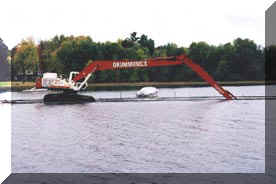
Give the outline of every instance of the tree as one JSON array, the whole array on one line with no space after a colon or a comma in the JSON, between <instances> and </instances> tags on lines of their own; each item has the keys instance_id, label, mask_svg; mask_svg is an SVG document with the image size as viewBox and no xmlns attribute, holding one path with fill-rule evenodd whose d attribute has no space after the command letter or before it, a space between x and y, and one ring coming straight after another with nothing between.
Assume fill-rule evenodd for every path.
<instances>
[{"instance_id":1,"label":"tree","mask_svg":"<svg viewBox=\"0 0 276 184\"><path fill-rule=\"evenodd\" d=\"M36 75L38 71L38 55L37 48L33 40L31 39L26 39L28 40L23 40L20 44L16 46L16 49L13 62L12 64L14 65L13 68L14 69L16 74L21 74L24 76L24 80L27 73L31 73L34 75Z\"/></svg>"},{"instance_id":2,"label":"tree","mask_svg":"<svg viewBox=\"0 0 276 184\"><path fill-rule=\"evenodd\" d=\"M134 33L131 33L129 38L124 39L121 43L124 48L130 48L136 46L138 45L136 44L138 44L144 48L147 48L149 51L150 56L152 56L154 52L155 45L154 44L154 40L150 39L147 38L149 37L144 34L141 35L141 37L137 37L137 32L132 32Z\"/></svg>"},{"instance_id":3,"label":"tree","mask_svg":"<svg viewBox=\"0 0 276 184\"><path fill-rule=\"evenodd\" d=\"M97 56L97 50L96 45L92 40L90 37L86 37L80 36L82 37L74 37L71 39L66 40L62 42L60 47L57 49L56 54L57 59L62 63L64 67L64 71L67 75L71 71L81 71L87 63L90 60L94 60Z\"/></svg>"},{"instance_id":4,"label":"tree","mask_svg":"<svg viewBox=\"0 0 276 184\"><path fill-rule=\"evenodd\" d=\"M255 80L256 78L256 69L255 67L257 63L256 63L260 58L257 48L257 46L252 40L239 38L235 40L234 41L234 56L233 61L232 72L238 75L240 75L240 79L236 78L235 80L248 80L252 79Z\"/></svg>"},{"instance_id":5,"label":"tree","mask_svg":"<svg viewBox=\"0 0 276 184\"><path fill-rule=\"evenodd\" d=\"M215 77L216 75L217 80L223 81L227 80L227 76L228 78L230 74L231 76L230 70L230 66L229 61L225 60L221 60L218 65L216 72L216 73Z\"/></svg>"},{"instance_id":6,"label":"tree","mask_svg":"<svg viewBox=\"0 0 276 184\"><path fill-rule=\"evenodd\" d=\"M210 46L205 42L201 42L195 43L195 42L191 44L189 48L189 57L195 61L196 62L203 67L205 67L209 64L208 61L210 53Z\"/></svg>"},{"instance_id":7,"label":"tree","mask_svg":"<svg viewBox=\"0 0 276 184\"><path fill-rule=\"evenodd\" d=\"M125 48L130 48L134 46L134 42L131 40L127 38L126 39L122 41L122 46Z\"/></svg>"},{"instance_id":8,"label":"tree","mask_svg":"<svg viewBox=\"0 0 276 184\"><path fill-rule=\"evenodd\" d=\"M142 47L148 48L150 55L151 56L153 55L155 46L154 41L155 40L150 39L149 40L147 36L143 34L143 36L142 34L138 42L140 44L141 44Z\"/></svg>"},{"instance_id":9,"label":"tree","mask_svg":"<svg viewBox=\"0 0 276 184\"><path fill-rule=\"evenodd\" d=\"M134 32L130 34L130 39L134 42L135 42L140 38L138 37L137 36L137 32Z\"/></svg>"}]
</instances>

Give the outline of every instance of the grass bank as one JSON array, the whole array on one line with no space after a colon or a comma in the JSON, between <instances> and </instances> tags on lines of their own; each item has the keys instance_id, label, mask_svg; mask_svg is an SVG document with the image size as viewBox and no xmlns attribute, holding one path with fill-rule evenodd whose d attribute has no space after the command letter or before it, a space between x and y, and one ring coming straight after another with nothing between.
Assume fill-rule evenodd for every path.
<instances>
[{"instance_id":1,"label":"grass bank","mask_svg":"<svg viewBox=\"0 0 276 184\"><path fill-rule=\"evenodd\" d=\"M11 86L11 82L0 82L0 87L7 87Z\"/></svg>"},{"instance_id":2,"label":"grass bank","mask_svg":"<svg viewBox=\"0 0 276 184\"><path fill-rule=\"evenodd\" d=\"M168 88L187 87L199 87L208 86L210 85L206 82L143 82L133 83L126 82L122 83L90 83L88 89L89 90L125 90L138 89L145 86L153 86L161 88L168 87ZM31 88L35 86L35 82L0 82L0 88L12 88L12 90L17 91L18 91ZM239 86L260 85L264 85L266 81L226 81L222 82L217 82L220 84L224 86ZM271 82L268 84L275 84L275 82Z\"/></svg>"}]
</instances>

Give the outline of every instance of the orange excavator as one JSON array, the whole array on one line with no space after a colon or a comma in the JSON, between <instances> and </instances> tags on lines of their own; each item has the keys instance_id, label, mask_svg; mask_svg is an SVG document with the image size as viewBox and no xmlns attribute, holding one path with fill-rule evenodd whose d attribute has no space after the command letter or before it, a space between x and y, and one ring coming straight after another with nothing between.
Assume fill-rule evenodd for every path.
<instances>
[{"instance_id":1,"label":"orange excavator","mask_svg":"<svg viewBox=\"0 0 276 184\"><path fill-rule=\"evenodd\" d=\"M88 86L87 82L93 73L97 71L112 70L127 69L132 68L144 68L166 66L182 65L184 64L191 68L195 72L204 80L207 82L229 101L237 98L228 91L222 88L202 67L195 63L189 58L185 55L179 55L181 56L166 57L162 57L152 58L144 60L97 60L92 62L87 66L80 72L70 72L69 79L64 79L64 78L49 74L44 76L36 81L36 88L46 88L52 90L62 90L62 93L54 94L49 94L44 97L44 102L54 102L58 101L65 102L69 102L73 100L75 102L91 102L96 100L90 96L78 95L77 92L84 89Z\"/></svg>"}]
</instances>

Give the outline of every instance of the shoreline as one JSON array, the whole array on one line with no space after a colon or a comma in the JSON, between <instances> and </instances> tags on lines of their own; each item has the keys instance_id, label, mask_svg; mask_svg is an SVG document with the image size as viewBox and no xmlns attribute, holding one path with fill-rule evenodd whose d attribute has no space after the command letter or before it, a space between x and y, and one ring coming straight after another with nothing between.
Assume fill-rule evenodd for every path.
<instances>
[{"instance_id":1,"label":"shoreline","mask_svg":"<svg viewBox=\"0 0 276 184\"><path fill-rule=\"evenodd\" d=\"M202 87L211 86L206 82L140 82L132 83L126 82L122 82L120 83L89 83L88 86L87 90L119 90L129 90L138 89L142 87L148 86L152 86L162 88L170 88L191 87ZM0 89L4 90L21 91L19 90L29 89L35 86L35 82L0 82ZM276 82L274 81L267 82L265 81L225 81L221 82L217 82L221 85L224 86L243 86L262 85L271 85L276 84Z\"/></svg>"}]
</instances>

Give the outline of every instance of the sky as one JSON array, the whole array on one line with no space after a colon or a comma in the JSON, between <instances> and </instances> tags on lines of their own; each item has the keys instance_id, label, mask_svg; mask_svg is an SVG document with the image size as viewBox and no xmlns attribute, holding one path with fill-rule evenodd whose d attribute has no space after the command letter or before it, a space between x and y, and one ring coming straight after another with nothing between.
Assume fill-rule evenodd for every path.
<instances>
[{"instance_id":1,"label":"sky","mask_svg":"<svg viewBox=\"0 0 276 184\"><path fill-rule=\"evenodd\" d=\"M56 35L76 36L83 35L90 36L95 42L115 41L126 38L133 32L137 32L139 37L142 33L155 40L155 46L163 45L169 43L175 43L179 46L188 47L193 42L204 41L213 45L217 45L231 42L238 37L243 38L249 38L259 45L265 46L265 11L273 4L274 0L188 0L141 0L137 1L125 0L74 0L76 1L54 0L41 1L35 0L2 0L0 8L0 37L10 49L15 46L23 40L32 37L37 43L41 40L47 40L52 38Z\"/></svg>"}]
</instances>

